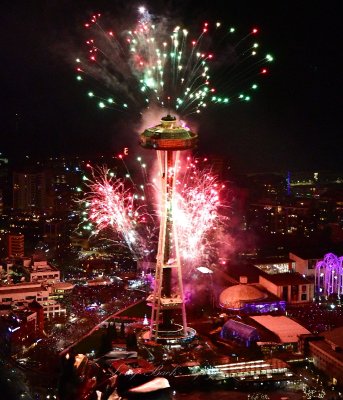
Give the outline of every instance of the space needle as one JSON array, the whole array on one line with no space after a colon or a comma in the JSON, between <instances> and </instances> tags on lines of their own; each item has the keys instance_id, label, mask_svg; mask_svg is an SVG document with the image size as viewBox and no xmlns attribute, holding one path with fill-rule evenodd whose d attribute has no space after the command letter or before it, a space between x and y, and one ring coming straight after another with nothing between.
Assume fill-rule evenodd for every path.
<instances>
[{"instance_id":1,"label":"space needle","mask_svg":"<svg viewBox=\"0 0 343 400\"><path fill-rule=\"evenodd\" d=\"M155 282L153 294L150 296L152 309L149 336L149 340L163 344L179 343L195 335L195 331L187 326L187 322L183 288L182 273L177 232L173 219L173 200L177 171L177 166L181 151L193 149L197 143L198 136L187 128L180 125L174 116L168 115L161 119L160 124L145 130L140 136L139 140L142 147L156 151L159 165L161 190L160 197L161 210L160 217L160 225L155 274Z\"/></svg>"}]
</instances>

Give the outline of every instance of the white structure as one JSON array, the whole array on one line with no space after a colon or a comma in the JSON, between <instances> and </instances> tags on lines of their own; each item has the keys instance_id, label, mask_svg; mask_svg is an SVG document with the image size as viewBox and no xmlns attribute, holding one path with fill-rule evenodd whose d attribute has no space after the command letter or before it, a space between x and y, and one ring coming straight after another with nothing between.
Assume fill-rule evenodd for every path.
<instances>
[{"instance_id":1,"label":"white structure","mask_svg":"<svg viewBox=\"0 0 343 400\"><path fill-rule=\"evenodd\" d=\"M233 309L238 310L243 309L246 303L251 303L260 301L264 300L267 296L267 294L263 292L253 285L245 284L238 284L227 288L222 291L219 297L219 305L224 308Z\"/></svg>"},{"instance_id":2,"label":"white structure","mask_svg":"<svg viewBox=\"0 0 343 400\"><path fill-rule=\"evenodd\" d=\"M29 275L29 282L44 282L50 284L55 283L60 281L60 271L56 268L51 265L46 261L34 261L32 265L28 266L24 265Z\"/></svg>"},{"instance_id":3,"label":"white structure","mask_svg":"<svg viewBox=\"0 0 343 400\"><path fill-rule=\"evenodd\" d=\"M0 304L8 304L8 305L16 303L29 303L33 301L37 301L43 308L45 317L49 318L66 313L66 309L61 307L59 303L54 300L50 298L51 288L44 286L40 283L24 283L22 284L0 286Z\"/></svg>"},{"instance_id":4,"label":"white structure","mask_svg":"<svg viewBox=\"0 0 343 400\"><path fill-rule=\"evenodd\" d=\"M315 268L315 286L317 294L327 296L332 294L336 294L339 296L343 294L343 257L338 257L331 253L327 253L322 261L318 261Z\"/></svg>"},{"instance_id":5,"label":"white structure","mask_svg":"<svg viewBox=\"0 0 343 400\"><path fill-rule=\"evenodd\" d=\"M264 315L262 316L252 316L251 318L264 327L275 334L279 337L281 343L298 343L299 335L306 334L311 334L308 330L290 318L284 316L280 316Z\"/></svg>"}]
</instances>

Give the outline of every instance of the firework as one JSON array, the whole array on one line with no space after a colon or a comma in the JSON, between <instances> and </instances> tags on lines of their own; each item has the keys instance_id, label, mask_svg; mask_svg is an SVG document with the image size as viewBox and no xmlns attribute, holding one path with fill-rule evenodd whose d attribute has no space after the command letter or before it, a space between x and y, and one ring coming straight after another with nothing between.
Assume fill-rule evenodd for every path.
<instances>
[{"instance_id":1,"label":"firework","mask_svg":"<svg viewBox=\"0 0 343 400\"><path fill-rule=\"evenodd\" d=\"M152 252L156 244L160 206L157 202L151 202L152 192L158 194L160 190L156 185L159 180L154 178L149 182L145 173L146 165L139 156L137 160L143 171L142 175L144 184L133 183L131 175L127 174L126 179L118 178L106 168L91 169L91 178L85 178L86 190L82 203L86 209L84 217L87 227L91 227L92 234L96 235L108 228L119 237L134 255L139 258L143 258ZM173 208L173 218L179 237L180 254L184 265L191 268L209 259L210 255L216 253L228 220L225 211L227 207L223 199L226 188L211 171L210 167L200 167L198 162L189 157L180 163L178 167Z\"/></svg>"},{"instance_id":2,"label":"firework","mask_svg":"<svg viewBox=\"0 0 343 400\"><path fill-rule=\"evenodd\" d=\"M148 240L151 235L149 231L151 215L146 211L145 197L135 192L134 188L130 187L124 179L117 178L114 173L105 167L95 169L91 168L91 178L84 177L86 188L86 193L82 203L86 211L84 211L84 219L89 221L87 226L92 230L92 234L96 235L108 228L115 232L118 237L130 250L134 256L142 257L147 249L147 244Z\"/></svg>"},{"instance_id":3,"label":"firework","mask_svg":"<svg viewBox=\"0 0 343 400\"><path fill-rule=\"evenodd\" d=\"M180 253L184 265L191 265L195 266L211 258L211 254L218 252L218 245L224 236L223 232L228 222L226 210L227 207L223 199L226 186L218 181L218 177L212 173L211 168L207 167L199 167L197 162L188 157L185 166L180 164L178 174L179 177L176 183L173 209L174 213L174 219L178 233Z\"/></svg>"},{"instance_id":4,"label":"firework","mask_svg":"<svg viewBox=\"0 0 343 400\"><path fill-rule=\"evenodd\" d=\"M80 55L76 60L77 79L80 81L89 78L107 88L112 95L106 97L92 91L88 92L89 96L97 99L100 108L114 108L122 111L127 109L139 111L154 104L166 108L183 117L193 113L199 113L211 103L228 104L237 101L249 101L254 91L258 88L258 78L268 73L267 64L273 61L273 55L259 53L261 46L255 40L260 30L253 28L244 37L239 37L237 28L223 26L220 22L212 23L204 22L199 32L195 34L184 26L174 26L172 22L160 17L153 17L144 9L140 9L140 18L134 28L117 31L113 29L114 23L102 23L100 14L95 14L84 26L88 35L85 41L85 55Z\"/></svg>"}]
</instances>

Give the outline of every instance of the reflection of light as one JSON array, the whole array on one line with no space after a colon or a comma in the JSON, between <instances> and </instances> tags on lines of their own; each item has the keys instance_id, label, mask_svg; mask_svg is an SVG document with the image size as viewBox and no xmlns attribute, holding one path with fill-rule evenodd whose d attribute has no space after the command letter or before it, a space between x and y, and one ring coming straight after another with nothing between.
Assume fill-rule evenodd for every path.
<instances>
[{"instance_id":1,"label":"reflection of light","mask_svg":"<svg viewBox=\"0 0 343 400\"><path fill-rule=\"evenodd\" d=\"M195 268L200 272L206 274L212 274L213 272L213 271L206 267L202 266Z\"/></svg>"}]
</instances>

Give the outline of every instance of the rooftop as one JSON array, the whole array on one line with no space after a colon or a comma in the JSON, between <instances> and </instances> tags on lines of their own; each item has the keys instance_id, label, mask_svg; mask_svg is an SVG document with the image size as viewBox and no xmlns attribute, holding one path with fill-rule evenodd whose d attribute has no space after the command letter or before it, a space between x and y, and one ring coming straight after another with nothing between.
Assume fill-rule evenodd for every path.
<instances>
[{"instance_id":1,"label":"rooftop","mask_svg":"<svg viewBox=\"0 0 343 400\"><path fill-rule=\"evenodd\" d=\"M326 352L334 359L342 365L343 365L343 327L339 327L327 332L323 333L324 339L311 341L309 345ZM335 346L337 346L338 350L335 350Z\"/></svg>"},{"instance_id":2,"label":"rooftop","mask_svg":"<svg viewBox=\"0 0 343 400\"><path fill-rule=\"evenodd\" d=\"M267 280L279 286L286 285L292 285L307 284L311 283L308 279L304 278L301 274L294 272L290 272L275 274L271 274L263 273L261 270L261 276Z\"/></svg>"},{"instance_id":3,"label":"rooftop","mask_svg":"<svg viewBox=\"0 0 343 400\"><path fill-rule=\"evenodd\" d=\"M33 263L35 264L28 266L30 267L26 267L31 273L38 272L58 272L58 269L52 265L47 263L43 264L44 263Z\"/></svg>"},{"instance_id":4,"label":"rooftop","mask_svg":"<svg viewBox=\"0 0 343 400\"><path fill-rule=\"evenodd\" d=\"M311 260L309 259L321 260L324 256L327 253L323 250L321 250L317 248L316 250L309 249L295 250L289 253L302 259L303 260Z\"/></svg>"},{"instance_id":5,"label":"rooftop","mask_svg":"<svg viewBox=\"0 0 343 400\"><path fill-rule=\"evenodd\" d=\"M220 294L219 301L221 306L227 308L235 309L239 309L243 307L245 302L253 302L259 300L266 299L267 295L253 285L245 284L239 284L227 288Z\"/></svg>"},{"instance_id":6,"label":"rooftop","mask_svg":"<svg viewBox=\"0 0 343 400\"><path fill-rule=\"evenodd\" d=\"M248 280L247 282L250 283L258 283L259 281L259 276L261 273L260 269L251 264L230 264L227 268L227 274L233 278L234 278L238 283L241 276L246 276Z\"/></svg>"},{"instance_id":7,"label":"rooftop","mask_svg":"<svg viewBox=\"0 0 343 400\"><path fill-rule=\"evenodd\" d=\"M299 335L304 334L311 334L308 330L301 325L290 318L284 316L280 316L264 315L262 316L252 316L251 318L258 323L269 330L277 335L282 343L293 343L298 341Z\"/></svg>"},{"instance_id":8,"label":"rooftop","mask_svg":"<svg viewBox=\"0 0 343 400\"><path fill-rule=\"evenodd\" d=\"M40 285L35 284L31 286L30 286L26 284L24 285L11 285L0 287L0 293L2 296L7 295L15 294L16 293L36 293L43 292L43 291L47 292L46 288Z\"/></svg>"},{"instance_id":9,"label":"rooftop","mask_svg":"<svg viewBox=\"0 0 343 400\"><path fill-rule=\"evenodd\" d=\"M342 349L343 349L343 327L340 327L323 333L323 337L324 336L326 341L329 341Z\"/></svg>"}]
</instances>

